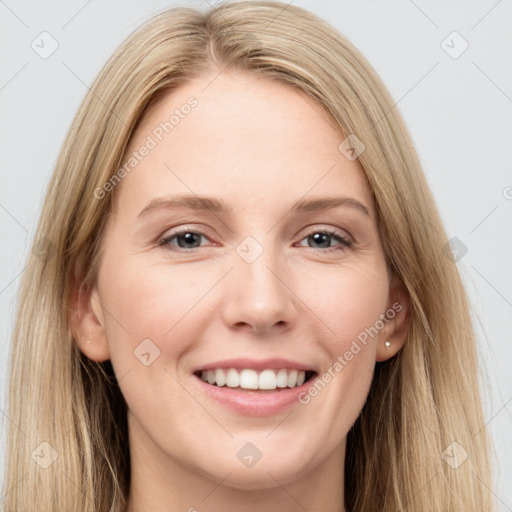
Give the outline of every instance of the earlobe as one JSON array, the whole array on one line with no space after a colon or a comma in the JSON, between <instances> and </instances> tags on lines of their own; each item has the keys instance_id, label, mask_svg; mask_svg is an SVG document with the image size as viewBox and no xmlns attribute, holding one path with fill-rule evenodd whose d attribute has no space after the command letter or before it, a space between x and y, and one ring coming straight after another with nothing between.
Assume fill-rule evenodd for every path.
<instances>
[{"instance_id":1,"label":"earlobe","mask_svg":"<svg viewBox=\"0 0 512 512\"><path fill-rule=\"evenodd\" d=\"M402 280L395 276L392 281L390 288L388 307L386 314L387 321L384 327L379 334L376 350L376 361L379 362L388 360L400 351L406 341L410 322L410 296Z\"/></svg>"},{"instance_id":2,"label":"earlobe","mask_svg":"<svg viewBox=\"0 0 512 512\"><path fill-rule=\"evenodd\" d=\"M98 292L96 288L91 289L82 282L73 287L71 295L69 322L71 331L73 338L81 352L90 359L99 362L110 359L110 354L106 336L103 313Z\"/></svg>"}]
</instances>

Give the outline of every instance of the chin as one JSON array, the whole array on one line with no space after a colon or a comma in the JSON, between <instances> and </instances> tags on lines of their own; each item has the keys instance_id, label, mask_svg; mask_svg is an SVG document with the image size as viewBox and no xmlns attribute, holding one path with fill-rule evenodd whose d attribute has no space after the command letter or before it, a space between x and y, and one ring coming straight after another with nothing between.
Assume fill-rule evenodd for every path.
<instances>
[{"instance_id":1,"label":"chin","mask_svg":"<svg viewBox=\"0 0 512 512\"><path fill-rule=\"evenodd\" d=\"M282 485L288 484L304 476L308 473L308 469L304 464L304 457L299 454L294 458L282 459L282 451L278 451L271 457L265 458L264 454L261 459L251 467L246 467L236 458L234 462L231 458L218 466L223 469L217 470L214 475L209 471L203 473L208 478L221 483L230 488L246 491L270 489Z\"/></svg>"}]
</instances>

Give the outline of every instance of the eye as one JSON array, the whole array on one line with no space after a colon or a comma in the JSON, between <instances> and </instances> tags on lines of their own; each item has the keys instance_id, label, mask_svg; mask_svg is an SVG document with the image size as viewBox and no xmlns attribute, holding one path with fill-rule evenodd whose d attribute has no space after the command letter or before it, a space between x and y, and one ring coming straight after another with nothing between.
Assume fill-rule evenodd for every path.
<instances>
[{"instance_id":1,"label":"eye","mask_svg":"<svg viewBox=\"0 0 512 512\"><path fill-rule=\"evenodd\" d=\"M308 234L303 240L306 240L311 243L320 245L320 249L328 249L323 252L330 252L335 251L342 250L351 246L353 242L345 236L340 232L331 230L316 230ZM338 245L332 246L331 245L332 240L339 242ZM315 248L314 246L311 248Z\"/></svg>"},{"instance_id":2,"label":"eye","mask_svg":"<svg viewBox=\"0 0 512 512\"><path fill-rule=\"evenodd\" d=\"M206 237L206 235L202 232L184 228L173 232L169 234L167 234L164 238L160 240L159 245L164 246L172 246L170 250L181 250L194 249L200 246L201 237ZM172 247L177 247L177 249L173 249ZM176 243L172 243L175 239Z\"/></svg>"},{"instance_id":3,"label":"eye","mask_svg":"<svg viewBox=\"0 0 512 512\"><path fill-rule=\"evenodd\" d=\"M159 242L159 246L167 246L170 250L181 251L185 251L195 249L201 246L201 237L208 239L205 233L188 228L181 228L164 236ZM345 236L340 232L332 230L317 230L309 233L306 237L302 239L312 243L313 246L309 245L310 248L326 249L322 252L329 252L342 250L351 246L352 242L349 238ZM333 246L332 241L339 243Z\"/></svg>"}]
</instances>

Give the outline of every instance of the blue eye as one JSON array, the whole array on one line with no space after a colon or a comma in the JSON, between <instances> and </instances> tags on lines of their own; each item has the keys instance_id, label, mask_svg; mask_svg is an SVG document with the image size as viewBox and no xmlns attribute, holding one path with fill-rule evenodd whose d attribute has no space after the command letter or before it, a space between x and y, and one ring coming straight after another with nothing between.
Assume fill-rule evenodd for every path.
<instances>
[{"instance_id":1,"label":"blue eye","mask_svg":"<svg viewBox=\"0 0 512 512\"><path fill-rule=\"evenodd\" d=\"M161 240L160 245L173 246L177 245L181 249L193 249L197 247L197 243L204 234L200 232L194 231L188 229L184 229L173 233ZM170 243L176 238L177 244ZM191 244L194 247L190 247Z\"/></svg>"},{"instance_id":2,"label":"blue eye","mask_svg":"<svg viewBox=\"0 0 512 512\"><path fill-rule=\"evenodd\" d=\"M325 248L328 250L324 252L330 252L334 250L343 250L343 249L351 246L352 242L347 238L336 232L327 230L319 230L313 232L306 236L303 240L313 241L312 242L323 246L319 248ZM333 239L338 241L340 245L332 246L331 247L330 243Z\"/></svg>"},{"instance_id":3,"label":"blue eye","mask_svg":"<svg viewBox=\"0 0 512 512\"><path fill-rule=\"evenodd\" d=\"M190 252L190 250L201 247L201 237L208 239L206 235L202 232L184 228L171 233L164 237L159 243L160 246L167 246L170 250ZM323 253L342 250L352 246L352 241L341 234L337 232L328 230L318 230L312 232L301 240L307 240L319 245L318 249L324 249ZM339 243L333 246L330 244L333 240Z\"/></svg>"}]
</instances>

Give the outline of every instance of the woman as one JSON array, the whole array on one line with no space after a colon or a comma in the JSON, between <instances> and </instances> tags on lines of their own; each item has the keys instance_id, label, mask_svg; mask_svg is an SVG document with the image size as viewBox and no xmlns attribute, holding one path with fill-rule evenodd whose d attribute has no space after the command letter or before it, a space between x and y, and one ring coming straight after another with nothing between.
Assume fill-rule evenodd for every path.
<instances>
[{"instance_id":1,"label":"woman","mask_svg":"<svg viewBox=\"0 0 512 512\"><path fill-rule=\"evenodd\" d=\"M171 9L151 19L116 51L90 89L68 133L48 191L34 247L23 281L12 355L5 510L127 511L200 510L416 511L467 510L491 511L489 440L482 412L475 343L465 291L447 246L447 238L410 138L387 90L363 56L329 25L300 8L275 2L237 2L219 6L204 14L188 8Z\"/></svg>"}]
</instances>

